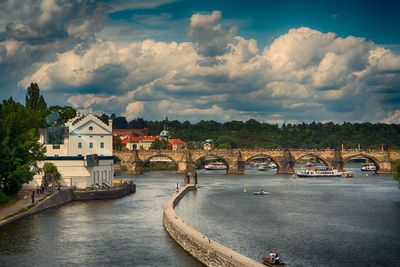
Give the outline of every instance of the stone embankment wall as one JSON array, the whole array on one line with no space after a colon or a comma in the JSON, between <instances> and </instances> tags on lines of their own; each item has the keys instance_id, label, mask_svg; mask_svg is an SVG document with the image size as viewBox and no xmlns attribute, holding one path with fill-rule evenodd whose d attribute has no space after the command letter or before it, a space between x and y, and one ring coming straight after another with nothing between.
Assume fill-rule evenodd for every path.
<instances>
[{"instance_id":1,"label":"stone embankment wall","mask_svg":"<svg viewBox=\"0 0 400 267\"><path fill-rule=\"evenodd\" d=\"M136 192L136 185L133 183L125 183L127 184L123 184L118 188L114 190L102 190L92 191L94 190L88 191L73 191L73 200L79 200L110 199L120 198L122 197Z\"/></svg>"},{"instance_id":2,"label":"stone embankment wall","mask_svg":"<svg viewBox=\"0 0 400 267\"><path fill-rule=\"evenodd\" d=\"M213 240L189 226L182 219L178 217L174 210L174 208L182 197L190 190L195 190L197 186L190 184L183 187L179 193L173 195L163 206L163 223L166 230L177 243L194 257L207 266L234 266L232 267L241 266L264 266L264 265L226 247Z\"/></svg>"},{"instance_id":3,"label":"stone embankment wall","mask_svg":"<svg viewBox=\"0 0 400 267\"><path fill-rule=\"evenodd\" d=\"M54 193L47 198L37 204L29 210L2 221L0 221L0 228L7 225L12 223L27 216L41 211L46 209L65 204L72 201L78 200L89 200L106 199L110 199L119 198L136 192L136 186L133 182L129 183L123 184L115 189L106 190L78 191L73 190L75 189L69 188L63 189Z\"/></svg>"}]
</instances>

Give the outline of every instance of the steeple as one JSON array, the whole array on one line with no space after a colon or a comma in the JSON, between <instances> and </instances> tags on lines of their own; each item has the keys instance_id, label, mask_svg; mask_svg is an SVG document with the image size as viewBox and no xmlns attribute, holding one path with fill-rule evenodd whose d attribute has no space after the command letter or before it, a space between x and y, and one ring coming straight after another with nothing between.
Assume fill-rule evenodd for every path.
<instances>
[{"instance_id":1,"label":"steeple","mask_svg":"<svg viewBox=\"0 0 400 267\"><path fill-rule=\"evenodd\" d=\"M162 129L167 130L168 130L168 118L167 115L164 121L164 128Z\"/></svg>"}]
</instances>

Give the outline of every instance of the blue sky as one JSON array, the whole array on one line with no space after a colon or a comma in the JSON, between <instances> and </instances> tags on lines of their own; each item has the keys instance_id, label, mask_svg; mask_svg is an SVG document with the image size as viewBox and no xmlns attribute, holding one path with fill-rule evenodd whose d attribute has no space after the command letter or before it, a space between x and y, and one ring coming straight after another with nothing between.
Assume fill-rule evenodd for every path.
<instances>
[{"instance_id":1,"label":"blue sky","mask_svg":"<svg viewBox=\"0 0 400 267\"><path fill-rule=\"evenodd\" d=\"M400 35L397 28L400 23L400 1L252 1L200 1L142 0L134 1L112 0L95 1L21 0L7 0L0 2L0 99L11 97L23 102L25 91L30 82L37 82L49 105L71 105L82 111L92 110L97 113L116 113L132 119L138 117L155 120L168 116L173 119L197 121L205 118L219 121L256 119L272 123L324 121L362 121L400 123Z\"/></svg>"}]
</instances>

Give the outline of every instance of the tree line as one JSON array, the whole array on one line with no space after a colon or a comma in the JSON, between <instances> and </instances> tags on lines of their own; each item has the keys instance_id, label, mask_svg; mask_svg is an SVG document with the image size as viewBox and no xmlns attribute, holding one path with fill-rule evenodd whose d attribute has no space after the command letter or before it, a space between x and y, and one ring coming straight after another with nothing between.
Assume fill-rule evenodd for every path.
<instances>
[{"instance_id":1,"label":"tree line","mask_svg":"<svg viewBox=\"0 0 400 267\"><path fill-rule=\"evenodd\" d=\"M177 120L169 121L167 126L171 129L172 138L179 138L188 142L194 149L207 139L213 139L217 148L289 148L321 149L328 148L342 148L342 144L345 149L355 149L359 148L364 149L400 149L400 124L371 123L367 122L361 123L357 123L343 122L342 124L330 122L324 123L318 122L294 124L284 124L280 126L276 124L271 124L252 119L245 121L233 121L222 123L210 120L210 121L203 120L196 123L192 123L188 121L181 122ZM163 129L165 121L149 121L139 118L128 122L125 117L114 117L113 122L113 128L149 128L149 135L158 135Z\"/></svg>"}]
</instances>

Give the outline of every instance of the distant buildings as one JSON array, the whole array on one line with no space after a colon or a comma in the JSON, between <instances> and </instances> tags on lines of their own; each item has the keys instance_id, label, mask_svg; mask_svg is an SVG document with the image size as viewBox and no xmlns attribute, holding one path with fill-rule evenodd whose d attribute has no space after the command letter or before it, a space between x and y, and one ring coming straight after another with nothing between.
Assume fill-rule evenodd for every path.
<instances>
[{"instance_id":1,"label":"distant buildings","mask_svg":"<svg viewBox=\"0 0 400 267\"><path fill-rule=\"evenodd\" d=\"M45 162L51 162L55 164L62 176L61 184L67 186L75 186L79 188L83 188L91 186L95 184L111 183L113 178L113 168L112 119L107 123L103 122L100 118L91 113L86 115L78 115L64 124L54 125L40 131L40 141L46 148L46 156L43 162L39 162L39 166L43 166ZM29 185L34 186L41 185L43 174L37 174Z\"/></svg>"},{"instance_id":2,"label":"distant buildings","mask_svg":"<svg viewBox=\"0 0 400 267\"><path fill-rule=\"evenodd\" d=\"M178 150L186 148L186 143L180 139L171 139L171 133L167 125L168 123L168 118L166 118L164 128L158 136L154 136L140 135L137 133L144 133L144 132L148 133L149 129L114 129L113 132L114 136L118 136L119 137L124 148L131 150L150 150L153 144L156 140L164 140L168 142L167 149L174 150Z\"/></svg>"},{"instance_id":3,"label":"distant buildings","mask_svg":"<svg viewBox=\"0 0 400 267\"><path fill-rule=\"evenodd\" d=\"M214 143L212 139L207 139L204 143L203 147L205 151L206 150L212 150L214 147Z\"/></svg>"}]
</instances>

